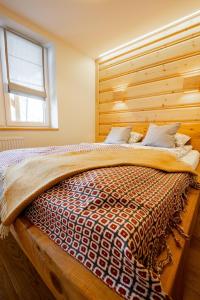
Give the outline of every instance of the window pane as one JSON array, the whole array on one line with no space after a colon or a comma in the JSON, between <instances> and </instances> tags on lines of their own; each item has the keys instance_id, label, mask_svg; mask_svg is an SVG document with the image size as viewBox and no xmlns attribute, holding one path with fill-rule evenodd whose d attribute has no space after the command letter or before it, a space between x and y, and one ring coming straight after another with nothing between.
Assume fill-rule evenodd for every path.
<instances>
[{"instance_id":1,"label":"window pane","mask_svg":"<svg viewBox=\"0 0 200 300\"><path fill-rule=\"evenodd\" d=\"M45 123L45 117L46 103L43 99L33 98L28 97L19 95L11 94L9 94L10 103L11 121L16 122L28 122Z\"/></svg>"},{"instance_id":2,"label":"window pane","mask_svg":"<svg viewBox=\"0 0 200 300\"><path fill-rule=\"evenodd\" d=\"M31 42L17 35L7 31L7 39L8 59L8 63L10 79L11 82L30 88L35 89L40 91L44 91L43 72L43 60L42 47Z\"/></svg>"}]
</instances>

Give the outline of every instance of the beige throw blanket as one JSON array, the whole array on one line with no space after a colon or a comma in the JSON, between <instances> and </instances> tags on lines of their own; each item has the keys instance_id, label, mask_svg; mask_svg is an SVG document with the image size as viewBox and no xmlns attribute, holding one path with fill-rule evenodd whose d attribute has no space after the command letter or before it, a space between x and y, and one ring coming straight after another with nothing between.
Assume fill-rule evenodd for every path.
<instances>
[{"instance_id":1,"label":"beige throw blanket","mask_svg":"<svg viewBox=\"0 0 200 300\"><path fill-rule=\"evenodd\" d=\"M0 226L0 236L2 237L6 236L9 230L9 226L13 223L22 210L28 206L37 196L59 182L71 176L87 170L98 168L125 165L132 165L148 167L162 170L168 172L188 172L197 175L197 173L188 165L179 160L174 156L170 154L156 150L136 149L126 149L122 150L111 150L101 151L75 152L37 157L25 160L17 165L9 167L5 175L5 183L3 195L0 201L0 216L2 224Z\"/></svg>"}]
</instances>

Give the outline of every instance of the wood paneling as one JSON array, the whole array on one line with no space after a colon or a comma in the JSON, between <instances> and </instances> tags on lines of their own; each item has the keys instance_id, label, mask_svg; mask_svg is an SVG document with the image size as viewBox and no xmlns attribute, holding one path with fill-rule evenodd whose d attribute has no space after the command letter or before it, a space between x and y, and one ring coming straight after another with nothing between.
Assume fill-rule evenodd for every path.
<instances>
[{"instance_id":1,"label":"wood paneling","mask_svg":"<svg viewBox=\"0 0 200 300\"><path fill-rule=\"evenodd\" d=\"M167 95L162 95L151 97L138 99L134 99L128 100L125 102L119 103L121 102L113 102L101 103L99 106L99 112L100 114L112 112L127 111L125 110L132 111L139 111L156 109L175 108L187 106L200 106L200 94L198 93L190 94L190 98L187 94L181 93L175 93Z\"/></svg>"},{"instance_id":2,"label":"wood paneling","mask_svg":"<svg viewBox=\"0 0 200 300\"><path fill-rule=\"evenodd\" d=\"M200 112L200 107L181 107L183 108L171 109L166 109L142 111L130 112L119 112L107 114L101 114L99 119L100 124L110 124L115 123L132 122L133 119L136 122L148 122L155 121L153 122L160 121L168 122L173 121L190 121L194 120L198 121L199 120Z\"/></svg>"},{"instance_id":3,"label":"wood paneling","mask_svg":"<svg viewBox=\"0 0 200 300\"><path fill-rule=\"evenodd\" d=\"M118 55L113 54L113 58L101 58L97 63L97 89L96 112L96 141L102 140L112 126L125 126L128 124L134 126L135 130L143 131L143 123L148 123L153 122L162 123L179 121L185 124L193 123L194 129L199 130L197 123L200 121L200 92L184 94L184 76L191 72L200 73L200 24L194 22L184 28L180 28L175 32L151 41L144 42L137 47L135 46L127 51ZM123 95L121 100L115 97L116 91L123 90ZM184 126L180 129L183 131Z\"/></svg>"},{"instance_id":4,"label":"wood paneling","mask_svg":"<svg viewBox=\"0 0 200 300\"><path fill-rule=\"evenodd\" d=\"M136 86L132 86L126 89L125 93L125 97L124 100L134 99L154 96L165 93L170 94L170 93L179 92L183 91L183 82L184 78L182 77L177 77L175 78L168 78L164 80L159 80L155 82L149 82L145 84ZM110 101L114 101L114 95L113 91L108 91L110 92L100 93L99 95L99 99L100 103ZM115 89L115 87L112 88Z\"/></svg>"},{"instance_id":5,"label":"wood paneling","mask_svg":"<svg viewBox=\"0 0 200 300\"><path fill-rule=\"evenodd\" d=\"M200 70L199 62L200 58L200 54L198 51L198 55L194 54L190 57L185 58L185 57L180 60L170 61L170 62L149 68L149 70L140 70L132 73L128 75L120 76L106 81L100 82L100 91L101 93L114 90L112 89L124 84L128 88L133 86L142 85L149 83L178 77L182 74L189 72L191 70Z\"/></svg>"},{"instance_id":6,"label":"wood paneling","mask_svg":"<svg viewBox=\"0 0 200 300\"><path fill-rule=\"evenodd\" d=\"M141 58L136 58L124 63L118 64L120 65L113 66L105 70L100 71L100 82L108 80L113 78L122 76L137 72L143 70L152 69L150 68L154 67L184 59L185 58L194 56L199 53L200 45L200 37L192 39L169 48L165 48L159 51L154 52Z\"/></svg>"},{"instance_id":7,"label":"wood paneling","mask_svg":"<svg viewBox=\"0 0 200 300\"><path fill-rule=\"evenodd\" d=\"M100 70L105 69L109 67L132 59L138 57L144 56L161 49L170 47L180 42L185 41L192 38L192 37L199 36L200 29L200 25L199 20L190 20L190 24L182 24L182 28L177 27L174 31L170 33L168 32L164 33L158 37L153 37L149 39L144 40L127 48L130 48L123 51L119 54L117 51L110 56L106 55L96 60L100 66Z\"/></svg>"}]
</instances>

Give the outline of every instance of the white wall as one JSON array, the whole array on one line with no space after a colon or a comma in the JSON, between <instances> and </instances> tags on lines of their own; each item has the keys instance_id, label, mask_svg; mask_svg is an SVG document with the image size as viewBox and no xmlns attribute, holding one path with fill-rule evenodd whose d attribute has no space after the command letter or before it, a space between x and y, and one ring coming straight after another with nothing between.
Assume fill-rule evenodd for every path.
<instances>
[{"instance_id":1,"label":"white wall","mask_svg":"<svg viewBox=\"0 0 200 300\"><path fill-rule=\"evenodd\" d=\"M59 131L5 131L0 130L0 136L21 136L25 137L25 146L31 147L34 146L57 145L61 145L69 143L89 142L94 141L95 123L95 62L90 58L70 46L58 37L48 32L32 23L28 20L14 13L8 9L0 5L0 16L8 18L13 21L44 37L47 40L53 43L55 47L56 69L56 85L58 105L58 113Z\"/></svg>"}]
</instances>

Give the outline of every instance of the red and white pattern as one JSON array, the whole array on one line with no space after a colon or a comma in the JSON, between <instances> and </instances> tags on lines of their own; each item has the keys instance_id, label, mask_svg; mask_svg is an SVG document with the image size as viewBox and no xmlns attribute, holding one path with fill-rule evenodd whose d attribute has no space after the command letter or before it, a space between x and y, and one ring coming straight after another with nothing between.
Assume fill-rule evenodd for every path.
<instances>
[{"instance_id":1,"label":"red and white pattern","mask_svg":"<svg viewBox=\"0 0 200 300\"><path fill-rule=\"evenodd\" d=\"M156 260L155 254L160 240L167 231L170 223L184 207L183 194L192 181L191 175L184 173L168 173L149 168L134 166L122 166L118 167L102 168L85 172L67 179L40 195L24 212L31 222L37 226L65 251L76 259L124 298L133 300L151 299L158 300L166 297L161 287L159 278L147 268L153 266ZM49 153L56 152L75 151L76 145L65 147L57 147L50 149ZM46 149L41 147L39 155L47 154ZM91 150L85 144L81 150ZM100 149L106 149L100 145L95 146ZM80 151L80 144L76 150Z\"/></svg>"},{"instance_id":2,"label":"red and white pattern","mask_svg":"<svg viewBox=\"0 0 200 300\"><path fill-rule=\"evenodd\" d=\"M186 174L171 174L148 168L132 166L105 168L85 172L63 181L37 198L25 212L30 221L41 229L65 251L77 259L102 280L122 296L128 299L164 299L165 297L161 289L159 279L145 268L151 260L154 248L166 229L169 222L177 211L181 211L183 207L181 195L190 184L190 177Z\"/></svg>"}]
</instances>

